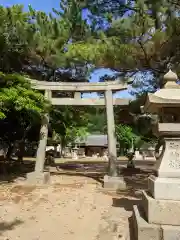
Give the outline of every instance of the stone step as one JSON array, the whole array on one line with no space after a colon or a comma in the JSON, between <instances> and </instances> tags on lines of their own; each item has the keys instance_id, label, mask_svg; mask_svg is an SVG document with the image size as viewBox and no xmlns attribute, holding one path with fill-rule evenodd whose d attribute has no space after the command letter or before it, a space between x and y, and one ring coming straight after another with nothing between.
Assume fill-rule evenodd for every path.
<instances>
[{"instance_id":1,"label":"stone step","mask_svg":"<svg viewBox=\"0 0 180 240\"><path fill-rule=\"evenodd\" d=\"M145 213L145 217L146 217L148 223L153 224L158 224L169 225L180 226L180 201L168 200L164 200L154 199L148 192L144 191L143 190L142 199L142 206Z\"/></svg>"},{"instance_id":2,"label":"stone step","mask_svg":"<svg viewBox=\"0 0 180 240\"><path fill-rule=\"evenodd\" d=\"M133 240L163 240L159 237L161 237L160 232L160 228L159 226L154 224L150 224L144 219L144 215L143 210L139 207L135 205L133 207L133 213L134 235L134 239L130 239Z\"/></svg>"},{"instance_id":3,"label":"stone step","mask_svg":"<svg viewBox=\"0 0 180 240\"><path fill-rule=\"evenodd\" d=\"M132 240L179 240L180 238L180 226L176 226L168 225L150 224L144 219L144 215L142 209L136 206L133 206L133 212L134 234L133 239L129 239Z\"/></svg>"}]
</instances>

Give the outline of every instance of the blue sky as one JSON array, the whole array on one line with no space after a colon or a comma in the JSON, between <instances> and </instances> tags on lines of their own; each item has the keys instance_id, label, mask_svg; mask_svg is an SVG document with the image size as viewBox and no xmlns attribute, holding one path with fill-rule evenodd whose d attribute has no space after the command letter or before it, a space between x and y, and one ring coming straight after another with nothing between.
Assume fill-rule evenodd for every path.
<instances>
[{"instance_id":1,"label":"blue sky","mask_svg":"<svg viewBox=\"0 0 180 240\"><path fill-rule=\"evenodd\" d=\"M34 8L37 10L48 12L46 13L51 12L51 9L54 8L58 9L59 7L59 0L0 0L0 4L6 6L10 6L16 4L23 4L25 8L26 9L27 9L29 4ZM111 71L107 69L103 69L99 70L96 70L92 75L90 81L94 82L98 82L99 81L99 77L103 76L105 74L112 74L112 71ZM131 98L132 98L128 91L120 91L122 92L117 92L114 96L114 97ZM85 97L95 97L95 94L90 94L92 95L86 94Z\"/></svg>"},{"instance_id":2,"label":"blue sky","mask_svg":"<svg viewBox=\"0 0 180 240\"><path fill-rule=\"evenodd\" d=\"M59 6L59 0L0 0L0 4L7 6L13 5L16 4L23 4L25 7L26 9L28 6L28 4L31 4L33 8L34 7L37 10L41 10L46 12L50 12L52 8L58 8Z\"/></svg>"}]
</instances>

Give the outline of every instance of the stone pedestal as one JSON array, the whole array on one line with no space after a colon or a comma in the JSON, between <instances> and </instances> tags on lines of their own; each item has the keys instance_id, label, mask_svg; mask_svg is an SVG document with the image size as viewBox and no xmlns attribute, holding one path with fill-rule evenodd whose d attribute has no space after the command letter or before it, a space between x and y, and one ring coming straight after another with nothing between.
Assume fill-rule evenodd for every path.
<instances>
[{"instance_id":1,"label":"stone pedestal","mask_svg":"<svg viewBox=\"0 0 180 240\"><path fill-rule=\"evenodd\" d=\"M114 191L126 189L126 184L123 177L118 176L116 177L105 175L104 178L104 188L109 191Z\"/></svg>"},{"instance_id":2,"label":"stone pedestal","mask_svg":"<svg viewBox=\"0 0 180 240\"><path fill-rule=\"evenodd\" d=\"M27 184L37 185L48 184L50 183L50 173L48 172L36 173L38 172L33 172L29 173L26 175L27 179Z\"/></svg>"},{"instance_id":3,"label":"stone pedestal","mask_svg":"<svg viewBox=\"0 0 180 240\"><path fill-rule=\"evenodd\" d=\"M169 225L151 224L146 221L148 220L145 220L145 216L143 211L144 210L139 207L135 206L133 208L133 213L134 233L134 238L131 240L137 240L135 239L142 240L179 240L180 238L180 227L178 226ZM173 217L172 215L171 218Z\"/></svg>"},{"instance_id":4,"label":"stone pedestal","mask_svg":"<svg viewBox=\"0 0 180 240\"><path fill-rule=\"evenodd\" d=\"M140 240L173 240L180 239L180 177L180 159L179 155L180 147L180 138L165 138L165 148L163 153L157 161L156 168L157 176L150 176L148 180L148 191L143 191L142 198L141 207L134 207L133 215L134 221L135 235L135 239Z\"/></svg>"},{"instance_id":5,"label":"stone pedestal","mask_svg":"<svg viewBox=\"0 0 180 240\"><path fill-rule=\"evenodd\" d=\"M148 180L149 191L150 191L152 195L155 199L173 200L179 200L180 202L180 179L178 178L159 178L155 176L150 176Z\"/></svg>"},{"instance_id":6,"label":"stone pedestal","mask_svg":"<svg viewBox=\"0 0 180 240\"><path fill-rule=\"evenodd\" d=\"M142 205L144 210L145 216L145 217L150 224L169 225L180 226L180 201L168 200L162 200L156 199L151 196L149 192L147 192L143 191L142 198Z\"/></svg>"}]
</instances>

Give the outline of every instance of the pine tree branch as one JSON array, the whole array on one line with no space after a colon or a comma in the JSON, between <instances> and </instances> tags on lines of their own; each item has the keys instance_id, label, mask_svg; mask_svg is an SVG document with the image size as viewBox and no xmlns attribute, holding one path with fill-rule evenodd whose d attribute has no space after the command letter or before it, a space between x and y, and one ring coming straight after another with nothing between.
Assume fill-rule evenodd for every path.
<instances>
[{"instance_id":1,"label":"pine tree branch","mask_svg":"<svg viewBox=\"0 0 180 240\"><path fill-rule=\"evenodd\" d=\"M175 1L176 0L171 0L169 1L170 3L175 5L175 7L180 7L180 3L179 0Z\"/></svg>"},{"instance_id":2,"label":"pine tree branch","mask_svg":"<svg viewBox=\"0 0 180 240\"><path fill-rule=\"evenodd\" d=\"M142 42L139 38L137 42L139 43L139 44L144 54L145 60L148 66L149 64L150 66L150 62L148 56L148 55Z\"/></svg>"}]
</instances>

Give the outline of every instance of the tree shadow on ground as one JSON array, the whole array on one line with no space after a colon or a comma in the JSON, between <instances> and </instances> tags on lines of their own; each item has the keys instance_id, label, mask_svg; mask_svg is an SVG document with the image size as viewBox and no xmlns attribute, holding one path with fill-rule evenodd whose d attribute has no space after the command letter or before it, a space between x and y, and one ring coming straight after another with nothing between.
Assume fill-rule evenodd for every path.
<instances>
[{"instance_id":1,"label":"tree shadow on ground","mask_svg":"<svg viewBox=\"0 0 180 240\"><path fill-rule=\"evenodd\" d=\"M17 226L23 223L23 221L17 219L11 222L0 222L0 235L4 234L2 233L9 230L12 230Z\"/></svg>"},{"instance_id":2,"label":"tree shadow on ground","mask_svg":"<svg viewBox=\"0 0 180 240\"><path fill-rule=\"evenodd\" d=\"M93 179L102 184L103 182L103 177L106 173L107 166L107 162L98 161L94 162L90 161L82 161L84 162L79 161L69 162L68 161L65 163L61 163L57 164L55 163L49 166L45 166L45 169L51 167L49 168L53 169L51 173L53 175L63 175L88 177ZM20 163L16 160L12 159L10 162L6 161L0 161L0 184L13 182L18 178L20 177L25 178L27 173L34 171L35 165L35 161L30 160L26 160L22 163Z\"/></svg>"},{"instance_id":3,"label":"tree shadow on ground","mask_svg":"<svg viewBox=\"0 0 180 240\"><path fill-rule=\"evenodd\" d=\"M104 173L87 173L71 172L54 172L50 174L53 175L57 175L55 176L59 175L74 176L85 177L90 178L103 185L104 180L103 182Z\"/></svg>"},{"instance_id":4,"label":"tree shadow on ground","mask_svg":"<svg viewBox=\"0 0 180 240\"><path fill-rule=\"evenodd\" d=\"M64 163L55 163L51 166L50 166L52 175L60 175L79 176L91 178L100 183L103 184L103 177L107 172L108 162L102 161L94 161L86 160L82 161L75 160L77 161L68 161ZM139 168L134 170L132 169L128 169L120 164L121 161L117 161L120 169L120 175L123 176L125 181L127 185L127 190L123 193L134 196L134 191L142 189L147 189L148 176L154 173L153 172L148 165L144 170ZM35 161L29 160L25 160L22 164L17 161L18 160L14 160L10 163L6 162L0 162L0 184L6 182L12 182L19 177L25 177L28 172L34 171ZM6 169L6 172L3 172L3 169ZM123 194L122 190L120 193Z\"/></svg>"},{"instance_id":5,"label":"tree shadow on ground","mask_svg":"<svg viewBox=\"0 0 180 240\"><path fill-rule=\"evenodd\" d=\"M71 164L75 165L78 164L82 164L86 165L87 163L87 165L96 164L108 164L108 161L100 160L98 160L94 159L96 160L83 159L82 161L81 157L79 160L72 160L68 161L68 160L65 162L61 163L57 163L57 165L66 165Z\"/></svg>"},{"instance_id":6,"label":"tree shadow on ground","mask_svg":"<svg viewBox=\"0 0 180 240\"><path fill-rule=\"evenodd\" d=\"M127 187L132 188L130 189L134 191L143 190L147 190L148 186L148 177L151 175L155 174L154 170L152 168L142 169L128 169L126 168L121 170L121 174L124 178L125 181L127 185Z\"/></svg>"},{"instance_id":7,"label":"tree shadow on ground","mask_svg":"<svg viewBox=\"0 0 180 240\"><path fill-rule=\"evenodd\" d=\"M23 162L23 164L18 162L17 160L11 160L10 162L2 161L0 161L0 184L2 184L5 182L12 182L16 180L17 178L22 177L24 178L28 172L30 172L34 171L35 162L33 161L27 161Z\"/></svg>"},{"instance_id":8,"label":"tree shadow on ground","mask_svg":"<svg viewBox=\"0 0 180 240\"><path fill-rule=\"evenodd\" d=\"M123 198L112 198L112 206L115 207L119 207L123 208L127 211L131 211L133 210L133 206L135 205L139 205L140 201L140 199L130 199L125 197Z\"/></svg>"},{"instance_id":9,"label":"tree shadow on ground","mask_svg":"<svg viewBox=\"0 0 180 240\"><path fill-rule=\"evenodd\" d=\"M112 201L112 206L115 207L119 207L123 208L127 211L131 212L133 211L133 207L134 205L138 205L139 206L141 202L141 200L139 199L131 199L124 197L126 198L113 198ZM135 238L134 225L133 216L131 216L128 218L129 232L129 238L130 240L134 240Z\"/></svg>"},{"instance_id":10,"label":"tree shadow on ground","mask_svg":"<svg viewBox=\"0 0 180 240\"><path fill-rule=\"evenodd\" d=\"M140 206L141 204L141 198L142 190L147 190L148 188L148 177L153 174L155 174L153 167L148 166L144 169L141 168L137 169L131 169L123 168L121 170L121 174L124 178L125 181L127 185L127 189L117 191L117 195L120 197L116 197L112 198L112 206L115 207L121 207L125 209L127 211L132 212L133 210L133 206L135 205ZM128 218L129 230L129 238L130 240L134 240L135 239L135 235L134 226L133 216L132 216ZM134 197L131 200L130 197Z\"/></svg>"},{"instance_id":11,"label":"tree shadow on ground","mask_svg":"<svg viewBox=\"0 0 180 240\"><path fill-rule=\"evenodd\" d=\"M125 169L125 173L121 172L121 176L122 176L126 184L126 188L124 189L120 189L115 192L109 192L105 190L103 191L104 193L113 197L121 198L122 197L130 197L138 199L140 199L142 194L142 190L147 190L148 188L148 179L149 175L153 174L153 171L150 169L144 170L140 169L137 171L138 170L128 171L130 170L126 171Z\"/></svg>"},{"instance_id":12,"label":"tree shadow on ground","mask_svg":"<svg viewBox=\"0 0 180 240\"><path fill-rule=\"evenodd\" d=\"M108 163L106 162L66 162L68 163L64 163L54 164L58 167L64 170L69 170L84 171L82 170L87 171L100 171L106 169L107 169Z\"/></svg>"},{"instance_id":13,"label":"tree shadow on ground","mask_svg":"<svg viewBox=\"0 0 180 240\"><path fill-rule=\"evenodd\" d=\"M103 184L103 178L106 173L107 175L107 171L108 163L106 162L79 162L79 164L76 160L75 162L71 162L63 163L56 164L56 169L60 169L59 170L51 173L53 175L60 175L79 176L91 178L100 183ZM129 169L121 166L120 169L120 175L123 176L125 181L127 185L127 189L123 192L124 191L120 191L121 195L123 193L134 197L135 196L135 192L139 190L143 190L147 189L148 185L148 179L149 175L151 175L155 172L150 168L152 167L147 166L148 169L139 169L141 168Z\"/></svg>"},{"instance_id":14,"label":"tree shadow on ground","mask_svg":"<svg viewBox=\"0 0 180 240\"><path fill-rule=\"evenodd\" d=\"M62 170L60 171L51 172L52 175L59 175L76 176L87 177L93 179L98 182L102 184L103 184L103 178L107 171L106 172L107 167L107 163L102 162L100 163L98 162L94 163L90 162L92 163L84 163L65 163L59 164L57 165L59 170Z\"/></svg>"}]
</instances>

